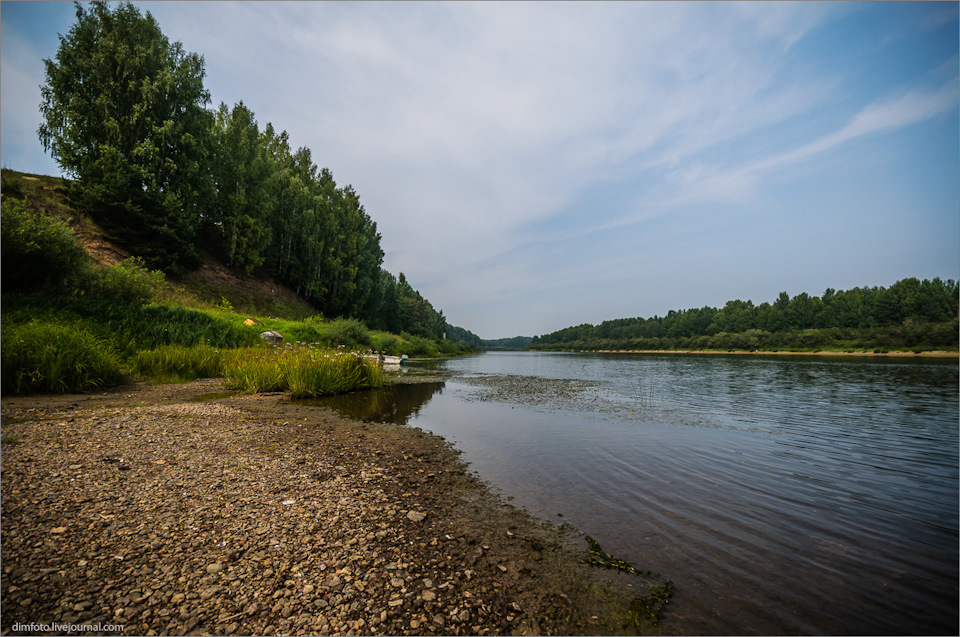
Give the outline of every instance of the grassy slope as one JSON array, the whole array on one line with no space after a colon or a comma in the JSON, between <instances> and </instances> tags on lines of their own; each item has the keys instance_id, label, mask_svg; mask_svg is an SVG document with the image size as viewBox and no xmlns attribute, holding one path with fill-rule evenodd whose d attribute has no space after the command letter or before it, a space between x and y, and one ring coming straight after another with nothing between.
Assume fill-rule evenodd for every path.
<instances>
[{"instance_id":1,"label":"grassy slope","mask_svg":"<svg viewBox=\"0 0 960 637\"><path fill-rule=\"evenodd\" d=\"M237 314L292 320L301 320L315 314L316 310L294 292L270 277L256 276L248 277L225 266L208 253L203 253L204 262L199 269L185 276L169 279L170 288L160 300L195 309L212 310L222 306L224 298ZM79 241L93 258L106 265L113 265L133 255L129 249L119 244L91 219L74 208L70 200L68 181L60 178L2 170L2 190L4 195L26 199L32 207L57 215L70 225Z\"/></svg>"}]
</instances>

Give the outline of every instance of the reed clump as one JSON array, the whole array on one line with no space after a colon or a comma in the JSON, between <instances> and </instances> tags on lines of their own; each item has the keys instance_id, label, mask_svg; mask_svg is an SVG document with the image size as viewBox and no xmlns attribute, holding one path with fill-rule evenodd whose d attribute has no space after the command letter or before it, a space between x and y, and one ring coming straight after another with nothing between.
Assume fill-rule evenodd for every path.
<instances>
[{"instance_id":1,"label":"reed clump","mask_svg":"<svg viewBox=\"0 0 960 637\"><path fill-rule=\"evenodd\" d=\"M135 356L132 363L133 371L142 377L151 379L156 382L167 383L189 382L201 378L220 377L223 373L224 350L202 343L194 346L186 346L177 344L161 346L151 350L140 351Z\"/></svg>"},{"instance_id":2,"label":"reed clump","mask_svg":"<svg viewBox=\"0 0 960 637\"><path fill-rule=\"evenodd\" d=\"M2 394L85 392L119 382L123 376L118 359L110 345L79 325L44 321L33 321L23 324L5 326L2 333Z\"/></svg>"},{"instance_id":3,"label":"reed clump","mask_svg":"<svg viewBox=\"0 0 960 637\"><path fill-rule=\"evenodd\" d=\"M231 352L224 362L223 374L231 386L242 391L257 393L276 391L289 391L293 398L308 398L380 387L390 383L384 371L373 361L366 359L359 353L320 348L313 345L296 344L277 347L248 348Z\"/></svg>"}]
</instances>

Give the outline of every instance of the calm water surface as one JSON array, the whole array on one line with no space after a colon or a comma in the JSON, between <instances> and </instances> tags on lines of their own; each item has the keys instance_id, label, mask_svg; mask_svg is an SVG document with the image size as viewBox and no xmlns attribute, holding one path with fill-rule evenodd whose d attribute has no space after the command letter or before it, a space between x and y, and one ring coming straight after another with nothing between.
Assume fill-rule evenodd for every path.
<instances>
[{"instance_id":1,"label":"calm water surface","mask_svg":"<svg viewBox=\"0 0 960 637\"><path fill-rule=\"evenodd\" d=\"M556 521L567 520L598 539L607 551L674 581L677 593L663 624L665 632L751 634L958 634L958 364L954 361L833 358L490 353L441 362L454 376L445 383L397 387L378 397L338 406L368 419L407 422L455 441L473 470L531 513Z\"/></svg>"}]
</instances>

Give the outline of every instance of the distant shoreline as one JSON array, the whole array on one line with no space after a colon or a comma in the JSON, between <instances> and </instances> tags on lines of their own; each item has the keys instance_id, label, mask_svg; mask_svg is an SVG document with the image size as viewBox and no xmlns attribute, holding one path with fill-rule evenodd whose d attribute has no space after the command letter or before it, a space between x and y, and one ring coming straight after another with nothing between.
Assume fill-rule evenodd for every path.
<instances>
[{"instance_id":1,"label":"distant shoreline","mask_svg":"<svg viewBox=\"0 0 960 637\"><path fill-rule=\"evenodd\" d=\"M952 358L960 358L960 352L955 351L935 350L919 352L905 351L893 351L884 353L874 352L855 352L822 350L818 351L779 351L719 350L578 350L579 353L594 353L615 354L619 353L636 354L693 354L714 355L799 356L888 357Z\"/></svg>"}]
</instances>

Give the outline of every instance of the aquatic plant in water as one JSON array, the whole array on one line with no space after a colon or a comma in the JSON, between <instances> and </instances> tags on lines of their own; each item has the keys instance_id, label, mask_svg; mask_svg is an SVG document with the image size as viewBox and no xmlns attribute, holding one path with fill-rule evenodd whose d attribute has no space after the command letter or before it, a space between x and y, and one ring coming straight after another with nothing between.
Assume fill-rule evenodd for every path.
<instances>
[{"instance_id":1,"label":"aquatic plant in water","mask_svg":"<svg viewBox=\"0 0 960 637\"><path fill-rule=\"evenodd\" d=\"M674 583L653 571L638 569L625 560L613 556L603 550L599 542L570 523L564 523L565 527L571 529L586 540L589 548L587 562L595 566L613 569L636 576L647 585L647 594L636 597L631 604L626 614L626 623L636 629L647 623L655 625L661 619L663 610L673 595Z\"/></svg>"}]
</instances>

